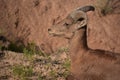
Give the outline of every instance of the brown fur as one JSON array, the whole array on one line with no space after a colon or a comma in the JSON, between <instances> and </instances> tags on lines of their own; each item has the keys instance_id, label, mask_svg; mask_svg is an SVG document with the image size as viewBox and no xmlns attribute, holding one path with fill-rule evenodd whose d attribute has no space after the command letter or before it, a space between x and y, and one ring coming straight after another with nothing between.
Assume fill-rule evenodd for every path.
<instances>
[{"instance_id":1,"label":"brown fur","mask_svg":"<svg viewBox=\"0 0 120 80\"><path fill-rule=\"evenodd\" d=\"M71 71L74 77L71 78L75 78L73 80L119 80L120 78L119 73L120 75L120 56L115 53L109 52L110 51L98 50L93 50L88 48L87 43L86 28L85 26L81 26L81 28L77 29L75 28L80 24L78 23L82 23L82 20L74 23L73 24L74 20L73 21L67 17L67 18L55 25L49 30L50 32L50 34L57 36L61 36L66 38L66 35L68 40L70 40L70 50L71 66ZM65 21L68 20L72 21L69 26L67 29L68 25L62 25L67 22ZM68 78L68 80L72 80L71 79ZM63 34L58 34L58 33L62 33ZM69 38L67 35L70 35ZM80 19L82 17L81 15Z\"/></svg>"},{"instance_id":2,"label":"brown fur","mask_svg":"<svg viewBox=\"0 0 120 80\"><path fill-rule=\"evenodd\" d=\"M119 69L120 65L115 63L120 61L118 58L120 58L120 56L118 56L111 52L102 50L92 50L88 48L86 42L87 44L86 39L86 33L85 29L80 29L82 30L77 31L73 38L70 41L70 47L71 63L71 71L78 80L118 80L120 78L119 75L120 67ZM110 75L109 76L109 77L106 76ZM117 76L116 74L117 72Z\"/></svg>"}]
</instances>

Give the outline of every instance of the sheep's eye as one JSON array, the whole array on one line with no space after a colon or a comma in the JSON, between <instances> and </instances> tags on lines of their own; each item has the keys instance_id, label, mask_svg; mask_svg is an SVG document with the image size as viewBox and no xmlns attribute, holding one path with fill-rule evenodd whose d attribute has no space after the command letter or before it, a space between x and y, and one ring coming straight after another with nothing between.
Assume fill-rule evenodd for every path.
<instances>
[{"instance_id":1,"label":"sheep's eye","mask_svg":"<svg viewBox=\"0 0 120 80\"><path fill-rule=\"evenodd\" d=\"M64 26L68 26L69 24L68 23L64 23Z\"/></svg>"}]
</instances>

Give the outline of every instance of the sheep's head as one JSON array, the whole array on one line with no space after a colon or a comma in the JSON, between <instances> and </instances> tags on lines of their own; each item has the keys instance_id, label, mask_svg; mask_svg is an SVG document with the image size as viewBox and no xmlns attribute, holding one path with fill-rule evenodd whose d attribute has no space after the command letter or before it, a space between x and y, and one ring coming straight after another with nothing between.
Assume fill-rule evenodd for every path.
<instances>
[{"instance_id":1,"label":"sheep's head","mask_svg":"<svg viewBox=\"0 0 120 80\"><path fill-rule=\"evenodd\" d=\"M85 12L79 10L75 10L77 11L74 11L65 18L65 19L58 23L54 25L50 28L48 30L49 34L53 35L54 36L59 36L67 38L71 38L73 36L74 32L85 26L87 23L87 17Z\"/></svg>"}]
</instances>

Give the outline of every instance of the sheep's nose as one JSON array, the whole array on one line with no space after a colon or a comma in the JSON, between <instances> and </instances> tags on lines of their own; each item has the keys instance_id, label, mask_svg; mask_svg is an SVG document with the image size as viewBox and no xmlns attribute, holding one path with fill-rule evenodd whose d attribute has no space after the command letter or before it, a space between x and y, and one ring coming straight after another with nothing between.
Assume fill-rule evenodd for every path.
<instances>
[{"instance_id":1,"label":"sheep's nose","mask_svg":"<svg viewBox=\"0 0 120 80\"><path fill-rule=\"evenodd\" d=\"M48 29L48 31L51 31L51 29Z\"/></svg>"}]
</instances>

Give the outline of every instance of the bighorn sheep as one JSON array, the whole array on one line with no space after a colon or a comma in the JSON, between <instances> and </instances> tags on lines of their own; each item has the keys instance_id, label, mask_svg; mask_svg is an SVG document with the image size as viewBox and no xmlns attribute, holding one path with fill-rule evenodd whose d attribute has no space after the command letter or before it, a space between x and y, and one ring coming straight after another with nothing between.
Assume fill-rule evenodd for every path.
<instances>
[{"instance_id":1,"label":"bighorn sheep","mask_svg":"<svg viewBox=\"0 0 120 80\"><path fill-rule=\"evenodd\" d=\"M86 38L87 38L86 32L87 24L87 16L86 12L89 11L94 11L94 7L92 6L84 6L86 7L79 8L75 10L71 13L63 20L55 25L49 29L48 30L49 34L50 34L54 36L58 36L68 38L66 39L70 40L70 48L71 66L71 72L76 79L74 80L120 80L120 60L119 56L114 53L108 52L109 51L97 50L92 50L87 46L87 42Z\"/></svg>"}]
</instances>

